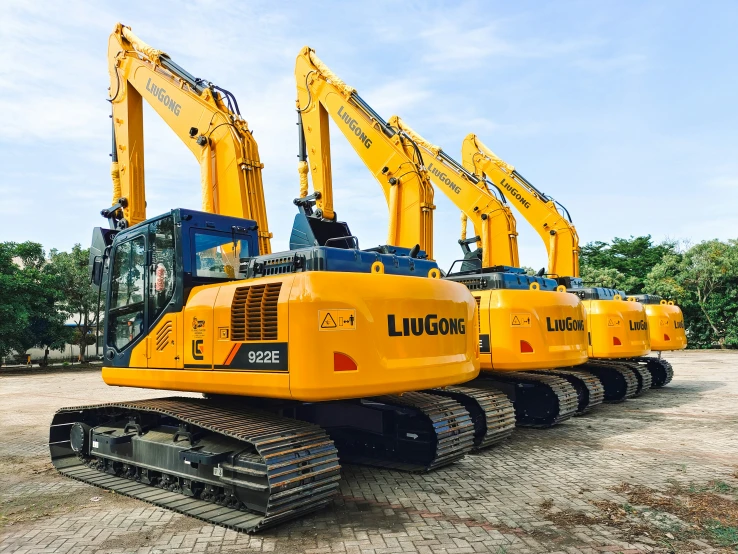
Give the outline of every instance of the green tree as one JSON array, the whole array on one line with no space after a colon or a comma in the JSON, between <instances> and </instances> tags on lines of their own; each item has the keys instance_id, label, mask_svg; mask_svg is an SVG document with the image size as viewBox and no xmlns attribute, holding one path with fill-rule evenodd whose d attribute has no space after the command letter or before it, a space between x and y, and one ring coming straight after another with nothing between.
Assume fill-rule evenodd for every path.
<instances>
[{"instance_id":1,"label":"green tree","mask_svg":"<svg viewBox=\"0 0 738 554\"><path fill-rule=\"evenodd\" d=\"M586 265L581 267L581 277L586 286L612 288L623 290L630 290L628 284L632 279L628 278L615 268L600 268Z\"/></svg>"},{"instance_id":2,"label":"green tree","mask_svg":"<svg viewBox=\"0 0 738 554\"><path fill-rule=\"evenodd\" d=\"M68 332L64 325L64 313L58 308L61 297L58 276L49 270L41 244L30 242L19 243L5 242L0 244L0 356L4 357L15 351L22 354L31 347L61 348L68 337Z\"/></svg>"},{"instance_id":3,"label":"green tree","mask_svg":"<svg viewBox=\"0 0 738 554\"><path fill-rule=\"evenodd\" d=\"M95 331L100 314L98 307L98 291L91 286L88 269L89 259L89 249L82 249L79 244L75 244L71 252L60 252L56 250L51 251L49 265L52 272L59 276L59 285L62 296L62 308L69 318L73 319L76 327L72 339L73 343L77 345L80 351L79 360L84 361L87 345L95 344L96 338Z\"/></svg>"},{"instance_id":4,"label":"green tree","mask_svg":"<svg viewBox=\"0 0 738 554\"><path fill-rule=\"evenodd\" d=\"M684 313L690 344L697 347L708 347L717 344L722 348L731 347L738 347L738 241L733 239L726 242L715 240L703 242L692 247L681 256L667 255L649 272L645 284L649 290L667 298L675 299Z\"/></svg>"},{"instance_id":5,"label":"green tree","mask_svg":"<svg viewBox=\"0 0 738 554\"><path fill-rule=\"evenodd\" d=\"M644 287L645 279L653 267L662 261L666 254L678 256L677 245L675 241L667 241L655 246L650 235L629 238L614 238L610 244L599 241L589 243L582 247L580 255L580 263L583 280L587 282L586 275L596 279L604 277L617 283L616 288L624 289L627 293L636 294L645 292ZM593 271L607 269L616 269L622 277L612 273L600 274Z\"/></svg>"}]
</instances>

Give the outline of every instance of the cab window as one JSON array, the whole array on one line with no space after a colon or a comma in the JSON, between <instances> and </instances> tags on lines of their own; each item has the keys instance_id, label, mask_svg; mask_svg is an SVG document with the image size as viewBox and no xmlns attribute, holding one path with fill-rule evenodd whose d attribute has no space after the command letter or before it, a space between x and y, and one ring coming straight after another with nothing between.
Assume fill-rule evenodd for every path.
<instances>
[{"instance_id":1,"label":"cab window","mask_svg":"<svg viewBox=\"0 0 738 554\"><path fill-rule=\"evenodd\" d=\"M108 313L108 331L107 344L121 350L143 333L145 324L144 320L145 304L144 300L145 290L145 239L142 235L122 243L115 248L111 273L111 280L110 299Z\"/></svg>"},{"instance_id":2,"label":"cab window","mask_svg":"<svg viewBox=\"0 0 738 554\"><path fill-rule=\"evenodd\" d=\"M170 301L173 295L176 281L175 276L175 252L174 221L171 216L154 222L149 225L149 233L152 265L149 286L149 319L153 324Z\"/></svg>"},{"instance_id":3,"label":"cab window","mask_svg":"<svg viewBox=\"0 0 738 554\"><path fill-rule=\"evenodd\" d=\"M194 235L194 259L195 265L194 272L196 277L224 280L244 278L240 271L240 260L250 256L249 240L236 237L235 243L232 235L224 233L197 231Z\"/></svg>"}]
</instances>

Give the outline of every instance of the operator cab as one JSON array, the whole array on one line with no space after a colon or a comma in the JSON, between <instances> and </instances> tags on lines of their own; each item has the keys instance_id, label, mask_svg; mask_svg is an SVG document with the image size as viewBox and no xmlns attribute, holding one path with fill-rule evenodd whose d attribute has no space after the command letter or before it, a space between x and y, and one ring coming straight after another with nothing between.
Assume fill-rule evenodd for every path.
<instances>
[{"instance_id":1,"label":"operator cab","mask_svg":"<svg viewBox=\"0 0 738 554\"><path fill-rule=\"evenodd\" d=\"M352 235L347 223L335 220L325 220L319 210L314 210L316 194L296 199L293 202L298 206L298 213L295 217L290 238L290 252L296 252L303 260L305 270L350 271L367 272L377 271L376 261L381 264L383 273L426 277L434 270L441 272L436 262L427 259L427 254L418 247L410 248L388 245L382 245L366 249L360 249L358 238ZM284 257L284 252L273 256Z\"/></svg>"},{"instance_id":2,"label":"operator cab","mask_svg":"<svg viewBox=\"0 0 738 554\"><path fill-rule=\"evenodd\" d=\"M181 311L194 287L245 278L240 269L241 259L258 255L257 228L255 221L183 209L177 209L122 230L94 228L91 251L91 280L106 297L105 338L105 359L116 365L130 355L131 348L140 341L164 314Z\"/></svg>"},{"instance_id":3,"label":"operator cab","mask_svg":"<svg viewBox=\"0 0 738 554\"><path fill-rule=\"evenodd\" d=\"M106 305L104 353L107 363L114 366L127 366L132 348L152 330L165 314L182 311L194 287L236 280L307 271L330 271L363 273L380 272L397 275L427 277L441 275L435 261L410 256L407 248L361 250L345 223L324 222L318 225L302 208L295 221L290 251L260 255L258 247L258 230L256 221L184 209L175 209L168 213L152 218L131 227L112 229L96 228L93 232L90 261L91 281L100 291Z\"/></svg>"}]
</instances>

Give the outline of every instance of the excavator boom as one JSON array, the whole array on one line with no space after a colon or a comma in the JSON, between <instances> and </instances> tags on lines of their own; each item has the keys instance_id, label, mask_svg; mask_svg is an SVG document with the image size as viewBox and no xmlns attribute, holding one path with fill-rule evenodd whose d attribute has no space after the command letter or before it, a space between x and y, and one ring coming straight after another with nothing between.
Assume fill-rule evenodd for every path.
<instances>
[{"instance_id":1,"label":"excavator boom","mask_svg":"<svg viewBox=\"0 0 738 554\"><path fill-rule=\"evenodd\" d=\"M391 208L387 244L411 248L418 244L433 259L432 241L433 225L433 188L426 174L416 171L414 165L407 163L407 157L420 163L418 151L404 134L393 129L361 99L355 90L344 83L318 58L312 49L305 46L297 57L295 71L298 97L297 101L302 140L308 145L301 152L300 168L302 183L301 196L307 196L307 159L314 189L319 216L329 220L335 220L328 117L332 118L372 174L378 181Z\"/></svg>"},{"instance_id":2,"label":"excavator boom","mask_svg":"<svg viewBox=\"0 0 738 554\"><path fill-rule=\"evenodd\" d=\"M500 159L473 134L469 134L464 140L462 148L462 163L467 170L476 174L480 179L487 177L499 186L502 191L514 201L514 204L541 237L547 249L548 257L547 274L559 276L579 277L579 241L577 233L567 210L552 198L538 190L517 172L514 167Z\"/></svg>"},{"instance_id":3,"label":"excavator boom","mask_svg":"<svg viewBox=\"0 0 738 554\"><path fill-rule=\"evenodd\" d=\"M123 222L122 226L132 226L146 219L143 108L144 99L199 160L202 192L202 211L255 220L258 226L259 250L263 253L271 253L270 239L263 190L262 169L257 146L232 94L206 81L196 78L172 61L167 54L146 44L124 25L118 24L109 39L108 51L113 127L113 208L108 213Z\"/></svg>"},{"instance_id":4,"label":"excavator boom","mask_svg":"<svg viewBox=\"0 0 738 554\"><path fill-rule=\"evenodd\" d=\"M392 116L389 121L390 125L402 131L424 152L428 161L427 170L430 179L462 212L472 222L481 250L481 267L486 268L497 266L519 267L516 221L502 193L491 183L479 178L459 164L439 147L430 143L413 130L399 116ZM462 235L461 242L467 238Z\"/></svg>"}]
</instances>

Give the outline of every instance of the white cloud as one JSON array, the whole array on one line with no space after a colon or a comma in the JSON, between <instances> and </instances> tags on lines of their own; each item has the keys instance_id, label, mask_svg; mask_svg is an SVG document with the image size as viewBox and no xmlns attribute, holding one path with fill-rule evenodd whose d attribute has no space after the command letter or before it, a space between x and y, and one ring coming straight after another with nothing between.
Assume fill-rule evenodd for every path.
<instances>
[{"instance_id":1,"label":"white cloud","mask_svg":"<svg viewBox=\"0 0 738 554\"><path fill-rule=\"evenodd\" d=\"M735 191L738 192L738 177L725 175L712 178L707 181L706 186L712 188L723 190Z\"/></svg>"},{"instance_id":2,"label":"white cloud","mask_svg":"<svg viewBox=\"0 0 738 554\"><path fill-rule=\"evenodd\" d=\"M736 68L728 63L711 68L711 77L723 87L683 87L685 76L702 70L711 58L735 46L735 36L716 53L699 50L710 37L690 46L699 62L692 63L676 50L684 38L644 33L624 35L620 10L597 5L584 15L577 4L557 4L546 8L466 2L457 5L426 3L351 5L332 3L309 8L298 3L212 1L147 3L136 0L111 9L107 4L72 1L64 3L5 1L0 26L4 53L0 66L0 111L4 116L0 134L0 240L33 238L50 247L68 248L73 242L86 242L91 225L104 223L97 213L110 202L107 38L118 17L152 46L163 49L192 74L209 79L234 93L259 145L270 226L275 235L274 249L286 248L295 209L291 201L297 194L294 59L303 44L314 46L322 59L386 118L397 113L419 133L457 158L464 135L474 132L524 173L571 208L583 241L646 233L701 238L735 236L736 168L731 166L738 122L731 102L698 96L730 89ZM198 162L151 110L146 111L147 194L150 215L178 206L198 208L200 204ZM333 148L336 209L365 246L385 241L387 213L381 189L335 128ZM437 190L435 248L445 268L458 254L458 209ZM539 266L546 261L538 240L519 217L521 262ZM665 14L657 10L657 19L642 21L653 32L667 33L668 26L651 25ZM684 172L689 164L701 168L697 186ZM720 201L705 202L698 196L707 190Z\"/></svg>"},{"instance_id":3,"label":"white cloud","mask_svg":"<svg viewBox=\"0 0 738 554\"><path fill-rule=\"evenodd\" d=\"M574 60L571 64L586 71L601 74L623 73L636 74L642 73L648 70L648 59L644 54L629 53L609 57L605 56L597 57L583 56Z\"/></svg>"}]
</instances>

